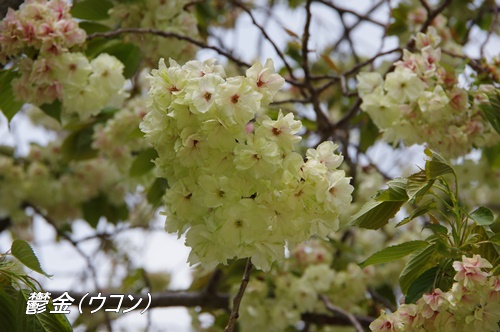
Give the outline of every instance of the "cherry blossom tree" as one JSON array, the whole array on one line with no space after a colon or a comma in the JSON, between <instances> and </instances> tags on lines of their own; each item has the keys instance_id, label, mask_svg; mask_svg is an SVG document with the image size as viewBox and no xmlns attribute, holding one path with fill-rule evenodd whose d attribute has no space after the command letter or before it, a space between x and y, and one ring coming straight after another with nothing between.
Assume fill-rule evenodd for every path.
<instances>
[{"instance_id":1,"label":"cherry blossom tree","mask_svg":"<svg viewBox=\"0 0 500 332\"><path fill-rule=\"evenodd\" d=\"M500 218L500 105L499 6L495 1L365 0L358 7L341 1L313 0L274 1L162 0L29 0L3 2L0 9L4 16L0 24L0 119L7 130L0 139L0 232L12 242L0 256L0 318L9 330L70 331L78 326L86 330L117 330L120 307L143 311L176 306L189 308L194 331L498 331L500 327ZM148 272L118 235L134 230L175 233L188 249L193 281L188 290L171 290L169 271ZM90 281L93 289L61 291L44 286L47 276L30 244L36 238L35 219L54 230L54 241L67 244L86 261L85 282ZM48 137L42 145L22 137L30 129L42 131ZM79 307L80 314L68 320L61 308L63 299ZM256 47L241 39L246 28L257 36ZM84 249L88 240L99 242L98 254ZM147 331L159 328L149 314L144 319ZM98 266L96 255L104 257L111 267L104 271ZM108 298L100 310L85 298L99 299ZM80 223L92 231L90 237L77 234ZM156 253L161 262L174 253ZM160 218L166 229L154 229Z\"/></svg>"}]
</instances>

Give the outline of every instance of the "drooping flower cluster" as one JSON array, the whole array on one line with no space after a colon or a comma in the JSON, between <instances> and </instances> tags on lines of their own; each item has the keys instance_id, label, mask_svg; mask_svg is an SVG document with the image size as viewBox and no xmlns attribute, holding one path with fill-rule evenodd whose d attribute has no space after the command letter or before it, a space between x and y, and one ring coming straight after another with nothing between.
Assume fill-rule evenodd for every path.
<instances>
[{"instance_id":1,"label":"drooping flower cluster","mask_svg":"<svg viewBox=\"0 0 500 332\"><path fill-rule=\"evenodd\" d=\"M78 27L78 23L73 20L69 12L70 8L67 1L61 0L28 0L23 3L18 11L14 11L10 7L6 16L0 23L0 62L5 63L8 58L24 52L28 49L36 50L42 54L49 54L57 55L68 51L69 48L75 45L81 45L85 40L86 32Z\"/></svg>"},{"instance_id":2,"label":"drooping flower cluster","mask_svg":"<svg viewBox=\"0 0 500 332\"><path fill-rule=\"evenodd\" d=\"M310 261L299 270L286 269L272 270L271 275L263 278L251 278L240 306L239 315L240 327L242 331L285 331L290 330L303 320L303 314L330 315L320 296L325 296L331 303L352 313L359 314L365 314L366 310L365 306L369 301L366 296L366 286L370 276L356 264L350 262L345 270L334 270L329 265L333 258L331 252L324 252L311 248L310 256L319 256L323 258ZM306 249L307 244L303 244L301 250Z\"/></svg>"},{"instance_id":3,"label":"drooping flower cluster","mask_svg":"<svg viewBox=\"0 0 500 332\"><path fill-rule=\"evenodd\" d=\"M388 314L384 313L370 325L371 331L387 331L396 332L403 331L407 332L416 331L498 331L500 318L500 277L483 270L492 268L492 264L477 254L470 258L463 256L461 261L454 261L453 266L456 272L454 278L455 282L449 291L444 292L437 288L428 294L424 294L415 304L402 304L395 313Z\"/></svg>"},{"instance_id":4,"label":"drooping flower cluster","mask_svg":"<svg viewBox=\"0 0 500 332\"><path fill-rule=\"evenodd\" d=\"M26 1L16 12L10 9L6 17L0 24L0 62L12 61L20 76L12 81L14 94L17 99L36 105L49 104L59 99L65 112L78 114L82 120L96 114L105 106L119 105L126 95L123 90L125 79L122 73L124 66L118 59L107 54L101 54L90 61L83 53L69 51L71 47L81 45L85 40L86 34L71 17L68 2L61 0L41 1Z\"/></svg>"},{"instance_id":5,"label":"drooping flower cluster","mask_svg":"<svg viewBox=\"0 0 500 332\"><path fill-rule=\"evenodd\" d=\"M403 60L395 63L396 70L388 74L385 79L376 72L358 74L358 91L363 100L361 108L369 114L375 123L383 132L385 141L397 143L401 140L407 145L427 143L431 148L453 157L462 155L470 151L472 147L484 147L499 141L499 137L480 111L478 105L490 102L486 95L495 88L490 85L481 85L475 89L468 90L459 86L457 73L444 67L440 62L441 57L440 38L431 26L427 34L419 33L416 38L416 47L419 51L415 53L404 50Z\"/></svg>"},{"instance_id":6,"label":"drooping flower cluster","mask_svg":"<svg viewBox=\"0 0 500 332\"><path fill-rule=\"evenodd\" d=\"M124 28L147 28L159 30L165 32L169 32L197 39L198 35L197 20L193 13L187 10L185 6L190 2L186 0L170 0L168 1L156 0L127 2L117 1L115 5L110 11L112 25ZM165 38L152 35L136 35L132 34L125 37L125 41L130 41L141 47L144 64L151 67L156 66L159 58L172 58L178 61L187 61L194 58L197 48L194 44L172 38Z\"/></svg>"},{"instance_id":7,"label":"drooping flower cluster","mask_svg":"<svg viewBox=\"0 0 500 332\"><path fill-rule=\"evenodd\" d=\"M301 141L297 134L301 127L300 121L294 120L293 115L280 113L276 121L264 116L252 121L261 108L266 107L284 83L283 78L275 74L272 61L268 60L265 65L257 64L247 70L246 77L241 76L226 78L223 68L212 59L203 62L191 61L182 66L171 60L169 68L161 59L158 70L154 70L151 79L152 110L144 119L141 128L158 152L158 176L167 178L171 187L166 194L166 231L182 233L186 231L186 244L192 248L188 261L192 264L200 262L206 267L212 267L233 258L251 257L254 264L260 269L268 270L273 262L283 257L285 244L298 243L314 235L324 237L338 227L338 213L349 205L353 189L343 171L337 169L343 158L335 153L336 145L331 142L324 142L316 149L308 149L306 163L294 149L294 143Z\"/></svg>"}]
</instances>

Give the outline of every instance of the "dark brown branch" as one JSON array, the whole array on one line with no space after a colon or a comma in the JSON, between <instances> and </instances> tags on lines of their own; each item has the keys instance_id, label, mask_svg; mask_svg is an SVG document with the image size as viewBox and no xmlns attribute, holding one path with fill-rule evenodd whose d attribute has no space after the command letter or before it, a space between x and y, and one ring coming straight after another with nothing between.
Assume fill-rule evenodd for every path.
<instances>
[{"instance_id":1,"label":"dark brown branch","mask_svg":"<svg viewBox=\"0 0 500 332\"><path fill-rule=\"evenodd\" d=\"M351 14L355 16L360 20L358 21L366 21L374 24L381 27L385 28L385 24L375 20L369 17L370 13L371 15L372 10L369 11L365 14L361 14L353 10L348 9L339 7L330 1L322 0L317 0L315 1L323 4L333 9L339 13L341 15L345 13L347 13Z\"/></svg>"},{"instance_id":2,"label":"dark brown branch","mask_svg":"<svg viewBox=\"0 0 500 332\"><path fill-rule=\"evenodd\" d=\"M310 35L310 27L312 16L311 10L311 6L312 0L308 0L306 4L306 21L304 27L302 39L302 62L301 66L304 72L304 79L306 87L309 93L310 99L312 103L317 119L318 127L321 137L322 141L327 139L330 135L331 127L329 120L322 110L318 98L318 93L312 83L310 79L310 74L308 56L309 51L308 47Z\"/></svg>"},{"instance_id":3,"label":"dark brown branch","mask_svg":"<svg viewBox=\"0 0 500 332\"><path fill-rule=\"evenodd\" d=\"M332 304L329 299L325 296L320 296L320 297L324 303L328 310L329 310L335 314L338 315L342 316L347 318L354 327L355 328L357 332L363 332L364 330L360 323L356 318L354 315L343 309Z\"/></svg>"},{"instance_id":4,"label":"dark brown branch","mask_svg":"<svg viewBox=\"0 0 500 332\"><path fill-rule=\"evenodd\" d=\"M239 315L239 309L244 293L249 281L250 275L252 269L252 265L251 258L248 258L247 262L240 287L238 292L233 300L233 305L230 317L227 325L223 332L233 332L235 328L236 324L236 320L238 319Z\"/></svg>"},{"instance_id":5,"label":"dark brown branch","mask_svg":"<svg viewBox=\"0 0 500 332\"><path fill-rule=\"evenodd\" d=\"M211 49L224 56L238 65L244 67L249 67L251 65L235 57L228 52L218 47L209 45L203 42L184 35L172 32L167 32L160 30L145 28L121 28L123 29L112 30L114 31L102 32L94 33L87 36L87 40L91 40L97 38L113 38L120 35L125 34L149 34L166 38L174 38L179 40L183 40L200 47L206 49Z\"/></svg>"}]
</instances>

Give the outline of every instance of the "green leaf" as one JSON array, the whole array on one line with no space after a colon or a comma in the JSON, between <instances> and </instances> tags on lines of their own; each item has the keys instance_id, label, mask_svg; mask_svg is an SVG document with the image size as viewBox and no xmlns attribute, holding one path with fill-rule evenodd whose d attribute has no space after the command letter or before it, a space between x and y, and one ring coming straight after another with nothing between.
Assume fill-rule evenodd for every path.
<instances>
[{"instance_id":1,"label":"green leaf","mask_svg":"<svg viewBox=\"0 0 500 332\"><path fill-rule=\"evenodd\" d=\"M417 240L415 241L411 241L388 247L372 255L363 262L359 264L361 268L363 268L370 265L390 262L404 257L421 248L428 246L429 242Z\"/></svg>"},{"instance_id":2,"label":"green leaf","mask_svg":"<svg viewBox=\"0 0 500 332\"><path fill-rule=\"evenodd\" d=\"M51 313L49 312L55 309L51 301L47 306L45 311L41 313L31 315L27 315L26 312L27 302L31 293L30 291L24 290L20 290L18 294L16 307L17 315L16 313L17 321L17 331L56 332L71 332L72 328L66 317L62 314L57 314Z\"/></svg>"},{"instance_id":3,"label":"green leaf","mask_svg":"<svg viewBox=\"0 0 500 332\"><path fill-rule=\"evenodd\" d=\"M78 160L84 160L93 158L97 156L98 151L92 148L92 146L94 130L93 126L89 125L85 125L84 127L72 133L66 138L61 147L62 156L65 161Z\"/></svg>"},{"instance_id":4,"label":"green leaf","mask_svg":"<svg viewBox=\"0 0 500 332\"><path fill-rule=\"evenodd\" d=\"M500 98L499 94L489 94L490 103L486 104L483 104L479 106L483 113L485 117L490 123L495 130L500 134Z\"/></svg>"},{"instance_id":5,"label":"green leaf","mask_svg":"<svg viewBox=\"0 0 500 332\"><path fill-rule=\"evenodd\" d=\"M426 148L425 153L432 158L428 160L425 167L426 173L428 180L434 179L440 176L447 174L454 174L454 170L450 164L442 157L437 153Z\"/></svg>"},{"instance_id":6,"label":"green leaf","mask_svg":"<svg viewBox=\"0 0 500 332\"><path fill-rule=\"evenodd\" d=\"M377 126L373 122L366 112L362 112L362 118L360 118L360 125L361 123L360 131L360 135L359 150L364 153L366 152L368 148L372 146L376 141L379 135L379 130Z\"/></svg>"},{"instance_id":7,"label":"green leaf","mask_svg":"<svg viewBox=\"0 0 500 332\"><path fill-rule=\"evenodd\" d=\"M121 41L114 40L116 41L111 41L103 45L99 50L98 54L102 53L106 53L114 56L123 63L125 67L123 74L127 78L131 78L135 74L139 67L141 59L141 52L139 48L135 45L131 43L124 43Z\"/></svg>"},{"instance_id":8,"label":"green leaf","mask_svg":"<svg viewBox=\"0 0 500 332\"><path fill-rule=\"evenodd\" d=\"M494 235L487 240L494 244L498 246L500 246L500 234L496 234Z\"/></svg>"},{"instance_id":9,"label":"green leaf","mask_svg":"<svg viewBox=\"0 0 500 332\"><path fill-rule=\"evenodd\" d=\"M378 229L387 224L389 220L395 216L395 215L400 209L405 202L399 201L385 201L379 202L373 201L369 201L362 207L360 211L350 218L349 225L356 226L361 228L374 229Z\"/></svg>"},{"instance_id":10,"label":"green leaf","mask_svg":"<svg viewBox=\"0 0 500 332\"><path fill-rule=\"evenodd\" d=\"M129 174L132 177L136 177L141 176L145 174L155 167L154 160L158 157L158 153L154 148L150 148L142 151L139 153L133 162L130 169Z\"/></svg>"},{"instance_id":11,"label":"green leaf","mask_svg":"<svg viewBox=\"0 0 500 332\"><path fill-rule=\"evenodd\" d=\"M490 147L484 147L482 150L482 155L485 156L488 161L488 164L493 168L500 168L500 143Z\"/></svg>"},{"instance_id":12,"label":"green leaf","mask_svg":"<svg viewBox=\"0 0 500 332\"><path fill-rule=\"evenodd\" d=\"M448 234L448 230L445 226L438 224L430 224L425 227L428 228L432 230L434 234L441 234L446 235Z\"/></svg>"},{"instance_id":13,"label":"green leaf","mask_svg":"<svg viewBox=\"0 0 500 332\"><path fill-rule=\"evenodd\" d=\"M84 30L85 30L87 34L90 34L98 32L105 32L110 30L111 29L107 26L99 23L87 21L84 21L79 23L79 27Z\"/></svg>"},{"instance_id":14,"label":"green leaf","mask_svg":"<svg viewBox=\"0 0 500 332\"><path fill-rule=\"evenodd\" d=\"M486 259L490 262L497 262L498 256L499 258L499 253L495 247L495 245L491 243L483 243L478 245L474 252L475 254L479 254L482 257ZM485 226L477 226L473 228L472 233L477 236L477 242L491 241L485 228Z\"/></svg>"},{"instance_id":15,"label":"green leaf","mask_svg":"<svg viewBox=\"0 0 500 332\"><path fill-rule=\"evenodd\" d=\"M425 247L420 249L412 254L411 255L405 267L401 273L399 278L401 289L403 294L407 294L409 288L414 281L427 269L433 264L432 259L431 259L435 252L435 244L430 244Z\"/></svg>"},{"instance_id":16,"label":"green leaf","mask_svg":"<svg viewBox=\"0 0 500 332\"><path fill-rule=\"evenodd\" d=\"M420 172L412 174L408 178L406 190L407 194L411 203L416 203L427 193L434 183L435 181L434 179L428 180L427 175L425 170L421 170Z\"/></svg>"},{"instance_id":17,"label":"green leaf","mask_svg":"<svg viewBox=\"0 0 500 332\"><path fill-rule=\"evenodd\" d=\"M118 205L116 205L109 201L106 195L102 194L98 196L93 198L82 204L83 218L95 229L101 217L105 217L109 222L115 224L119 221L127 220L128 216L128 208L125 203Z\"/></svg>"},{"instance_id":18,"label":"green leaf","mask_svg":"<svg viewBox=\"0 0 500 332\"><path fill-rule=\"evenodd\" d=\"M10 69L0 71L0 110L6 117L9 122L20 109L24 103L16 100L14 96L13 90L11 84L13 79L15 79L18 75L18 73Z\"/></svg>"},{"instance_id":19,"label":"green leaf","mask_svg":"<svg viewBox=\"0 0 500 332\"><path fill-rule=\"evenodd\" d=\"M15 303L13 298L7 291L7 287L0 285L0 320L3 331L15 331L16 322L15 309Z\"/></svg>"},{"instance_id":20,"label":"green leaf","mask_svg":"<svg viewBox=\"0 0 500 332\"><path fill-rule=\"evenodd\" d=\"M166 179L162 178L157 178L153 183L149 189L147 193L147 199L150 204L154 206L158 206L161 204L163 196L164 196L166 191L169 187L168 182Z\"/></svg>"},{"instance_id":21,"label":"green leaf","mask_svg":"<svg viewBox=\"0 0 500 332\"><path fill-rule=\"evenodd\" d=\"M59 100L55 100L52 104L44 104L39 108L45 113L60 123L61 123L61 111L62 105L60 101Z\"/></svg>"},{"instance_id":22,"label":"green leaf","mask_svg":"<svg viewBox=\"0 0 500 332\"><path fill-rule=\"evenodd\" d=\"M436 266L429 269L422 274L413 282L409 288L404 302L408 304L412 303L416 303L417 300L421 298L424 293L428 293L430 291L434 288L434 283L439 272L439 266Z\"/></svg>"},{"instance_id":23,"label":"green leaf","mask_svg":"<svg viewBox=\"0 0 500 332\"><path fill-rule=\"evenodd\" d=\"M425 214L430 211L435 209L436 207L436 202L433 200L431 201L425 205L417 208L412 211L409 216L405 218L400 222L395 227L399 227L406 224L416 218Z\"/></svg>"},{"instance_id":24,"label":"green leaf","mask_svg":"<svg viewBox=\"0 0 500 332\"><path fill-rule=\"evenodd\" d=\"M108 0L80 0L73 5L70 11L71 15L76 18L87 20L103 20L109 18L108 11L113 7L113 3Z\"/></svg>"},{"instance_id":25,"label":"green leaf","mask_svg":"<svg viewBox=\"0 0 500 332\"><path fill-rule=\"evenodd\" d=\"M42 269L39 261L30 245L26 242L22 240L17 239L12 243L11 250L11 254L20 262L30 269L35 271L48 277L52 277L49 275L45 272Z\"/></svg>"},{"instance_id":26,"label":"green leaf","mask_svg":"<svg viewBox=\"0 0 500 332\"><path fill-rule=\"evenodd\" d=\"M405 202L409 199L406 193L407 179L402 178L398 178L390 181L387 183L390 188L377 192L373 199L380 202L381 201L386 202L388 201Z\"/></svg>"},{"instance_id":27,"label":"green leaf","mask_svg":"<svg viewBox=\"0 0 500 332\"><path fill-rule=\"evenodd\" d=\"M480 206L480 207L473 211L470 215L471 218L479 225L489 225L493 223L494 222L494 218L493 214L491 210L483 206Z\"/></svg>"}]
</instances>

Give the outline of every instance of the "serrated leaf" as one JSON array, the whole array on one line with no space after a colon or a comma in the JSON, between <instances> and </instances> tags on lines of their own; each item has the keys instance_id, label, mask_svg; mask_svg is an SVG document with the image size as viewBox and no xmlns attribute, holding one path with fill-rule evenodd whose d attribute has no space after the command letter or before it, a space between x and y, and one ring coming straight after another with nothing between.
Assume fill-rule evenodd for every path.
<instances>
[{"instance_id":1,"label":"serrated leaf","mask_svg":"<svg viewBox=\"0 0 500 332\"><path fill-rule=\"evenodd\" d=\"M436 280L436 277L439 272L439 266L436 266L429 269L419 276L411 285L408 290L408 292L405 298L405 303L416 303L417 300L421 298L424 293L428 293L433 287Z\"/></svg>"},{"instance_id":2,"label":"serrated leaf","mask_svg":"<svg viewBox=\"0 0 500 332\"><path fill-rule=\"evenodd\" d=\"M427 161L425 167L426 173L428 180L434 179L440 176L447 174L454 174L454 170L452 166L442 157L437 153L428 149L425 150L426 155L430 156L432 158Z\"/></svg>"},{"instance_id":3,"label":"serrated leaf","mask_svg":"<svg viewBox=\"0 0 500 332\"><path fill-rule=\"evenodd\" d=\"M87 20L103 20L109 18L108 11L113 7L113 3L108 0L80 0L73 5L70 11L71 15L76 18Z\"/></svg>"},{"instance_id":4,"label":"serrated leaf","mask_svg":"<svg viewBox=\"0 0 500 332\"><path fill-rule=\"evenodd\" d=\"M158 156L158 152L153 148L152 148L141 151L134 160L131 166L129 173L130 177L136 177L141 176L145 174L155 167L154 161Z\"/></svg>"},{"instance_id":5,"label":"serrated leaf","mask_svg":"<svg viewBox=\"0 0 500 332\"><path fill-rule=\"evenodd\" d=\"M385 263L400 259L408 255L417 250L427 246L429 242L418 240L414 241L411 241L388 247L372 255L363 262L359 264L361 268L371 265Z\"/></svg>"},{"instance_id":6,"label":"serrated leaf","mask_svg":"<svg viewBox=\"0 0 500 332\"><path fill-rule=\"evenodd\" d=\"M11 248L11 253L17 260L30 269L46 276L50 277L52 276L43 271L39 261L30 245L26 242L19 239L13 241Z\"/></svg>"},{"instance_id":7,"label":"serrated leaf","mask_svg":"<svg viewBox=\"0 0 500 332\"><path fill-rule=\"evenodd\" d=\"M423 206L417 208L412 211L409 216L405 218L400 222L395 227L399 227L408 223L414 219L425 214L430 211L436 208L436 204L435 201L432 201L427 204Z\"/></svg>"},{"instance_id":8,"label":"serrated leaf","mask_svg":"<svg viewBox=\"0 0 500 332\"><path fill-rule=\"evenodd\" d=\"M61 123L61 113L62 105L60 101L59 100L55 100L52 104L43 104L40 108L42 111L60 123Z\"/></svg>"},{"instance_id":9,"label":"serrated leaf","mask_svg":"<svg viewBox=\"0 0 500 332\"><path fill-rule=\"evenodd\" d=\"M18 73L12 70L2 70L0 73L0 110L6 117L9 122L20 109L24 103L15 99L13 91L11 84L13 79L15 79L18 75Z\"/></svg>"},{"instance_id":10,"label":"serrated leaf","mask_svg":"<svg viewBox=\"0 0 500 332\"><path fill-rule=\"evenodd\" d=\"M425 170L421 170L421 171L413 174L409 176L406 189L409 200L414 203L418 202L429 190L431 188L435 181L434 179L427 179L427 175Z\"/></svg>"},{"instance_id":11,"label":"serrated leaf","mask_svg":"<svg viewBox=\"0 0 500 332\"><path fill-rule=\"evenodd\" d=\"M432 259L431 259L435 252L435 244L429 244L428 246L424 247L413 253L411 255L405 267L401 273L399 278L401 289L403 294L407 294L409 288L414 281L427 269L433 264Z\"/></svg>"},{"instance_id":12,"label":"serrated leaf","mask_svg":"<svg viewBox=\"0 0 500 332\"><path fill-rule=\"evenodd\" d=\"M373 229L378 229L387 224L389 220L395 216L395 215L400 209L405 202L399 201L381 201L383 202L370 201L365 204L358 213L351 217L348 225L355 226L362 228Z\"/></svg>"},{"instance_id":13,"label":"serrated leaf","mask_svg":"<svg viewBox=\"0 0 500 332\"><path fill-rule=\"evenodd\" d=\"M406 193L407 179L402 178L398 178L390 181L387 183L390 188L377 192L373 199L380 202L394 201L399 202L404 202L408 201L408 197Z\"/></svg>"},{"instance_id":14,"label":"serrated leaf","mask_svg":"<svg viewBox=\"0 0 500 332\"><path fill-rule=\"evenodd\" d=\"M480 207L473 211L470 215L471 218L479 225L489 225L493 223L494 222L494 218L493 214L491 210L483 206L480 206Z\"/></svg>"},{"instance_id":15,"label":"serrated leaf","mask_svg":"<svg viewBox=\"0 0 500 332\"><path fill-rule=\"evenodd\" d=\"M489 95L490 103L486 104L483 104L479 106L483 113L485 117L490 123L495 130L499 133L500 133L500 96L497 94L491 94Z\"/></svg>"},{"instance_id":16,"label":"serrated leaf","mask_svg":"<svg viewBox=\"0 0 500 332\"><path fill-rule=\"evenodd\" d=\"M159 206L163 197L164 196L166 191L169 187L168 182L166 179L162 178L157 178L153 183L149 189L147 193L147 199L150 204L154 206Z\"/></svg>"},{"instance_id":17,"label":"serrated leaf","mask_svg":"<svg viewBox=\"0 0 500 332\"><path fill-rule=\"evenodd\" d=\"M432 230L434 234L440 233L439 234L447 235L448 234L448 230L445 226L438 224L430 224L425 227L426 228L428 228Z\"/></svg>"}]
</instances>

